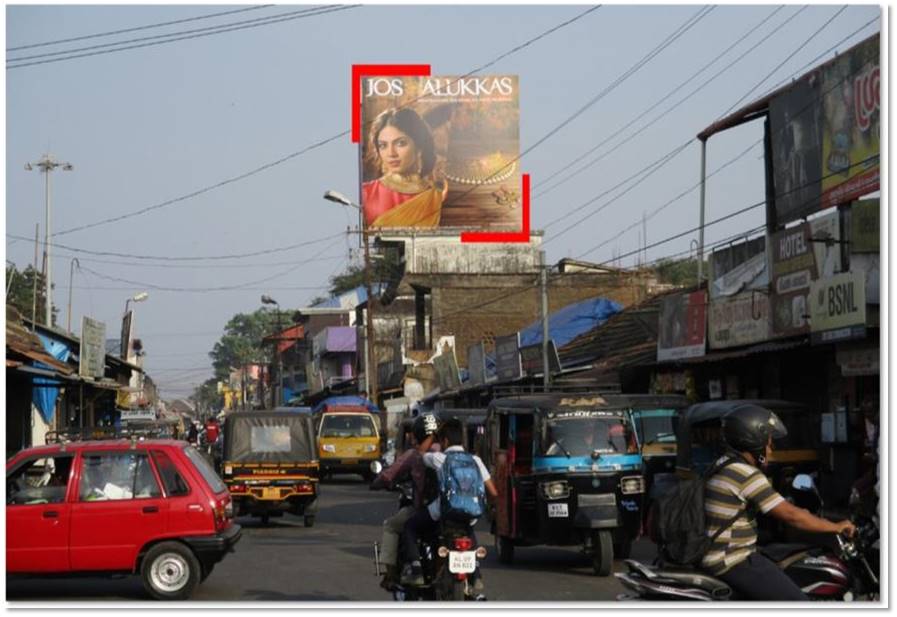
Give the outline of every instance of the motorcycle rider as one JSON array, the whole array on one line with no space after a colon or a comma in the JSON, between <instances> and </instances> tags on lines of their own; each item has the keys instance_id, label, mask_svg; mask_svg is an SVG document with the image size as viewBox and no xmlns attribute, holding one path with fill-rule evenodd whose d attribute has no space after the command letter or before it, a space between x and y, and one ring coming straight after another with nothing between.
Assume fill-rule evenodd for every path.
<instances>
[{"instance_id":1,"label":"motorcycle rider","mask_svg":"<svg viewBox=\"0 0 897 617\"><path fill-rule=\"evenodd\" d=\"M419 509L424 509L426 502L426 470L423 463L423 454L429 451L432 446L438 427L437 418L432 414L422 414L415 419L412 429L412 433L415 445L401 454L394 463L382 471L373 481L370 486L371 490L393 487L396 483L410 479L413 484L413 504L402 508L395 514L384 521L381 548L381 560L387 569L380 586L391 591L399 581L398 554L400 536L407 520Z\"/></svg>"},{"instance_id":2,"label":"motorcycle rider","mask_svg":"<svg viewBox=\"0 0 897 617\"><path fill-rule=\"evenodd\" d=\"M780 601L784 600L807 601L807 597L794 581L769 559L756 551L757 531L756 512L769 515L799 530L818 533L845 533L850 536L856 531L851 521L830 522L786 501L773 487L763 472L772 451L773 440L787 436L787 430L774 412L757 405L744 403L723 418L723 439L728 451L716 464L722 465L707 481L705 491L706 534L711 537L734 518L734 523L716 539L702 561L702 569L725 582L743 598L749 600Z\"/></svg>"},{"instance_id":3,"label":"motorcycle rider","mask_svg":"<svg viewBox=\"0 0 897 617\"><path fill-rule=\"evenodd\" d=\"M408 560L406 570L402 576L402 582L408 584L423 584L423 579L417 541L419 537L433 534L441 517L441 506L439 496L424 508L417 510L405 524L403 538ZM436 471L441 484L441 472L447 454L453 451L465 451L463 444L463 424L456 418L451 418L445 422L439 430L438 436L441 447L441 452L429 452L423 455L423 464ZM497 497L498 493L488 471L480 458L472 455L480 472L487 495L493 499ZM471 526L471 538L475 540Z\"/></svg>"}]
</instances>

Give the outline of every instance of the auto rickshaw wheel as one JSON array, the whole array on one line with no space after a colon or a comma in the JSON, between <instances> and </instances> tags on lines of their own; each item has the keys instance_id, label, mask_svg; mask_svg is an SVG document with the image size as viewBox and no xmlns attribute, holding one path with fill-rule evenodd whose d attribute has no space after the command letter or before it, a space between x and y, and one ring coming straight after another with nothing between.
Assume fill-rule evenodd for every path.
<instances>
[{"instance_id":1,"label":"auto rickshaw wheel","mask_svg":"<svg viewBox=\"0 0 897 617\"><path fill-rule=\"evenodd\" d=\"M596 575L604 577L609 576L612 570L614 553L613 540L611 532L606 530L601 530L596 533L593 539L593 568Z\"/></svg>"},{"instance_id":2,"label":"auto rickshaw wheel","mask_svg":"<svg viewBox=\"0 0 897 617\"><path fill-rule=\"evenodd\" d=\"M506 564L512 564L514 559L514 545L512 539L504 536L496 535L496 548L500 562Z\"/></svg>"},{"instance_id":3,"label":"auto rickshaw wheel","mask_svg":"<svg viewBox=\"0 0 897 617\"><path fill-rule=\"evenodd\" d=\"M305 515L303 519L304 527L309 528L311 528L314 524L315 520L315 516L313 515Z\"/></svg>"},{"instance_id":4,"label":"auto rickshaw wheel","mask_svg":"<svg viewBox=\"0 0 897 617\"><path fill-rule=\"evenodd\" d=\"M260 515L262 525L266 526L268 525L270 521L270 516L267 512Z\"/></svg>"}]
</instances>

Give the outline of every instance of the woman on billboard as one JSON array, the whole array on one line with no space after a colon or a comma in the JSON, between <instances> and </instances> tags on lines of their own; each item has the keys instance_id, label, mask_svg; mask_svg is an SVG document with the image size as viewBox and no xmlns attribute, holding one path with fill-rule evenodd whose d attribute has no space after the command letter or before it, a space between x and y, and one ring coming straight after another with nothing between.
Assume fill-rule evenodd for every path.
<instances>
[{"instance_id":1,"label":"woman on billboard","mask_svg":"<svg viewBox=\"0 0 897 617\"><path fill-rule=\"evenodd\" d=\"M391 108L380 113L373 121L369 136L368 153L380 167L382 176L376 180L363 183L362 195L365 224L369 227L435 228L439 225L442 206L448 189L446 182L436 183L433 176L436 159L434 140L430 127L412 108Z\"/></svg>"}]
</instances>

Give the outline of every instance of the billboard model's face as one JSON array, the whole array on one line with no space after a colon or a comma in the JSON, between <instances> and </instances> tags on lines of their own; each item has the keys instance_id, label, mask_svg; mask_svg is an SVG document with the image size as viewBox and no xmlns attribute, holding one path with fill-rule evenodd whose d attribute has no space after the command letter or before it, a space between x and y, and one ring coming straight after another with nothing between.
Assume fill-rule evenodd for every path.
<instances>
[{"instance_id":1,"label":"billboard model's face","mask_svg":"<svg viewBox=\"0 0 897 617\"><path fill-rule=\"evenodd\" d=\"M411 138L396 127L387 126L377 135L376 145L379 156L382 163L384 172L396 173L406 175L419 172L419 155L417 147Z\"/></svg>"}]
</instances>

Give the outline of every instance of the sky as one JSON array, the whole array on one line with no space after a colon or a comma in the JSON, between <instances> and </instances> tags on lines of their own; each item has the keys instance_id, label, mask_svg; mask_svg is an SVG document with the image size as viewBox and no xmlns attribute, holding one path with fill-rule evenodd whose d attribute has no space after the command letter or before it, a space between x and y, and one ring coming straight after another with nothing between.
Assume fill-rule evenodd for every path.
<instances>
[{"instance_id":1,"label":"sky","mask_svg":"<svg viewBox=\"0 0 897 617\"><path fill-rule=\"evenodd\" d=\"M635 265L645 217L649 244L698 226L700 151L695 135L725 113L751 101L880 30L881 8L867 5L782 6L604 6L589 13L590 5L361 6L287 19L312 5L279 5L209 18L211 14L248 8L236 5L148 6L6 6L6 258L22 269L33 261L35 224L44 230L44 177L23 167L47 153L75 168L51 173L54 299L65 325L72 258L77 257L72 286L72 329L78 333L83 314L107 323L107 338L117 338L126 299L143 290L150 296L135 309L135 335L144 342L146 368L166 399L186 396L212 373L209 352L233 314L259 309L261 293L273 296L284 309L300 308L326 292L329 277L358 259L355 238L344 233L357 220L350 211L320 198L327 189L358 195L357 149L348 132L351 64L402 63L431 65L433 75L460 75L480 67L563 23L572 22L499 60L484 73L519 75L522 151L548 137L521 160L521 169L533 178L532 228L545 230L545 249L550 263L568 256L606 263L623 254L620 265ZM741 156L707 181L707 222L764 200L761 148L762 122L753 122L711 137L707 150L708 173ZM762 226L762 207L706 228L707 245ZM161 36L279 16L282 21L156 45ZM646 250L647 261L687 252L697 233ZM19 67L10 59L81 49L85 57ZM17 50L11 48L133 28L141 30ZM141 257L204 257L264 252L268 254L216 260L160 260ZM110 43L124 41L141 47L108 53ZM126 254L134 257L93 255L71 249ZM93 224L149 208L147 212L103 224ZM648 166L683 146L656 170ZM164 27L144 27L200 17Z\"/></svg>"}]
</instances>

